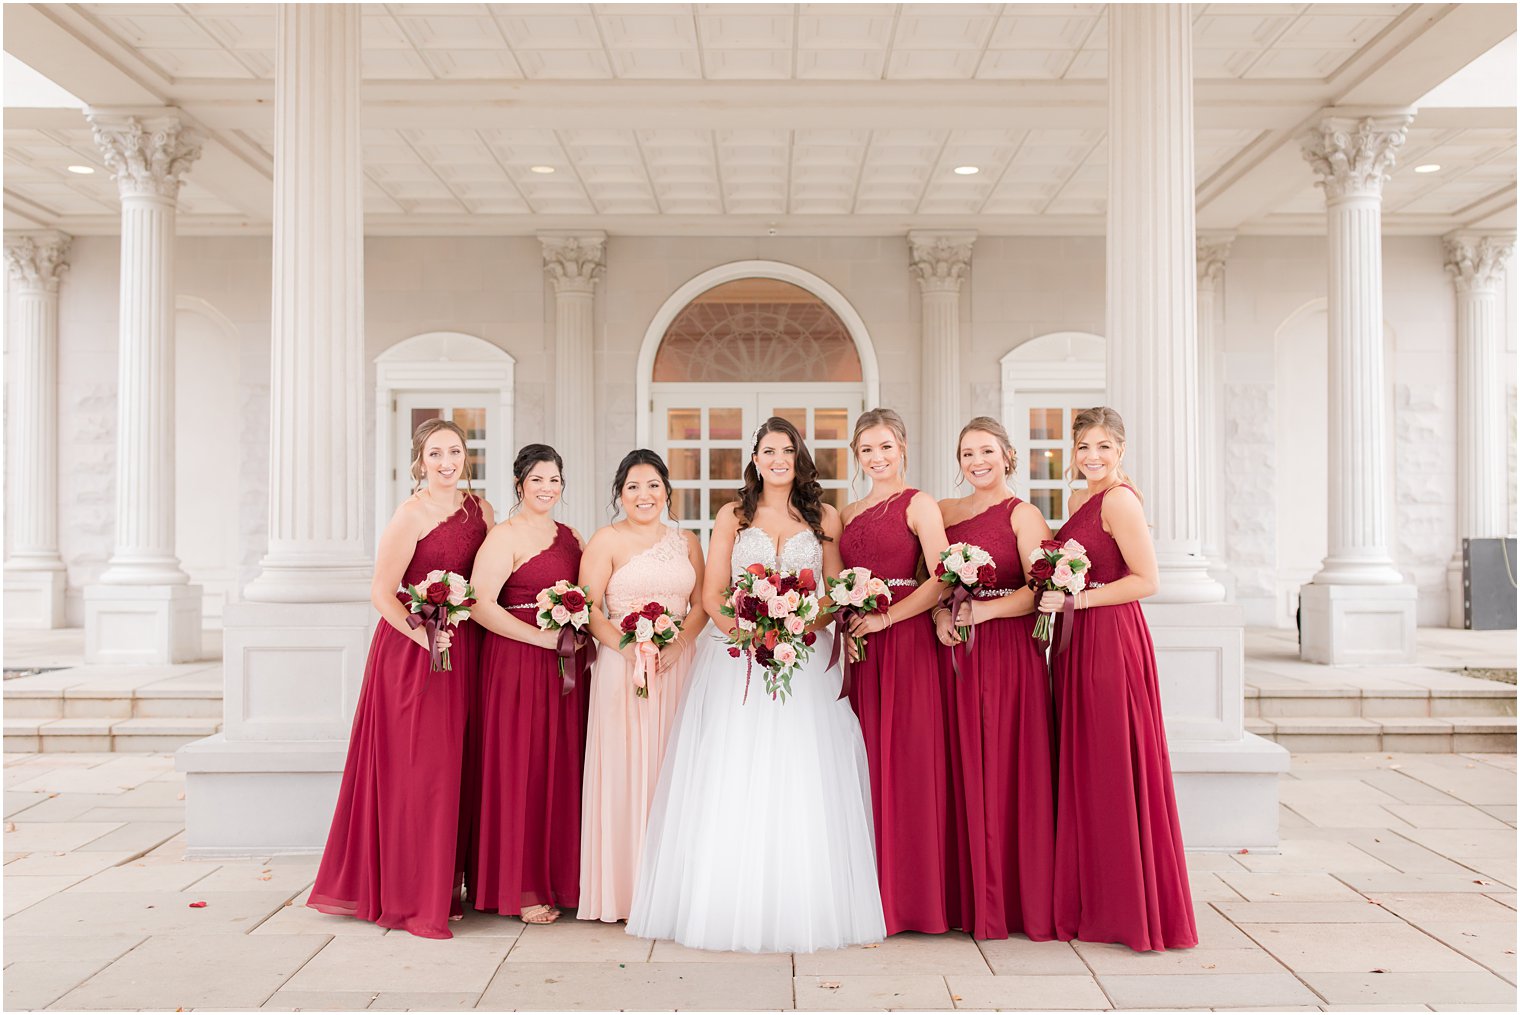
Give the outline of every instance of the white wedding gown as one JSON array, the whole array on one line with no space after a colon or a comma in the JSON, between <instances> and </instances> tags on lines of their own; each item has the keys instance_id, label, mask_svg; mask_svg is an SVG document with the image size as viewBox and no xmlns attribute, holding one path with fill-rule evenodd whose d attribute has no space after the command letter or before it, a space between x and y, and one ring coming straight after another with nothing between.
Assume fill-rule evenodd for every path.
<instances>
[{"instance_id":1,"label":"white wedding gown","mask_svg":"<svg viewBox=\"0 0 1520 1015\"><path fill-rule=\"evenodd\" d=\"M671 736L649 820L627 932L645 938L672 939L691 948L747 952L805 952L884 940L885 928L877 881L867 759L859 724L847 700L838 700L842 674L828 667L829 645L822 633L809 659L792 678L792 694L783 704L765 694L761 667L755 666L744 704L746 659L730 657L722 635L701 639L680 713ZM753 562L778 567L773 538L752 526L738 533L731 558L731 578ZM782 549L779 568L823 572L819 540L806 530L792 537Z\"/></svg>"}]
</instances>

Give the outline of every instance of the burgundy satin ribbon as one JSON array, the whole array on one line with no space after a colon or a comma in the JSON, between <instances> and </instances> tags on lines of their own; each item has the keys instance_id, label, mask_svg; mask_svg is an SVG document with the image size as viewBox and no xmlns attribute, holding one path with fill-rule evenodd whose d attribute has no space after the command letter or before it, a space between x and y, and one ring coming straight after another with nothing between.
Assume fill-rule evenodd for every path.
<instances>
[{"instance_id":1,"label":"burgundy satin ribbon","mask_svg":"<svg viewBox=\"0 0 1520 1015\"><path fill-rule=\"evenodd\" d=\"M573 663L574 653L584 645L584 635L571 626L567 625L559 629L556 650L559 659L559 671L562 681L561 696L569 695L575 688L575 676ZM566 660L571 660L572 664L567 670Z\"/></svg>"},{"instance_id":2,"label":"burgundy satin ribbon","mask_svg":"<svg viewBox=\"0 0 1520 1015\"><path fill-rule=\"evenodd\" d=\"M842 677L841 690L836 700L842 700L848 697L852 689L852 665L847 654L843 652L843 640L847 636L846 631L853 619L863 615L862 611L853 606L844 606L835 611L834 636L830 659L828 665L831 669L836 663L842 666Z\"/></svg>"},{"instance_id":3,"label":"burgundy satin ribbon","mask_svg":"<svg viewBox=\"0 0 1520 1015\"><path fill-rule=\"evenodd\" d=\"M1064 597L1062 610L1060 642L1055 654L1058 655L1064 652L1068 648L1071 637L1071 631L1074 612L1075 597L1069 594Z\"/></svg>"},{"instance_id":4,"label":"burgundy satin ribbon","mask_svg":"<svg viewBox=\"0 0 1520 1015\"><path fill-rule=\"evenodd\" d=\"M952 620L957 622L961 606L972 600L972 593L963 585L957 583L950 586L950 608ZM952 669L956 676L959 675L956 649L963 645L966 651L970 651L973 645L975 633L975 625L966 625L966 634L962 643L951 647ZM962 625L956 623L957 633Z\"/></svg>"},{"instance_id":5,"label":"burgundy satin ribbon","mask_svg":"<svg viewBox=\"0 0 1520 1015\"><path fill-rule=\"evenodd\" d=\"M413 629L423 627L426 633L430 658L430 667L433 672L441 669L441 655L437 645L438 628L446 621L446 610L440 604L424 603L414 612L408 614L407 623Z\"/></svg>"}]
</instances>

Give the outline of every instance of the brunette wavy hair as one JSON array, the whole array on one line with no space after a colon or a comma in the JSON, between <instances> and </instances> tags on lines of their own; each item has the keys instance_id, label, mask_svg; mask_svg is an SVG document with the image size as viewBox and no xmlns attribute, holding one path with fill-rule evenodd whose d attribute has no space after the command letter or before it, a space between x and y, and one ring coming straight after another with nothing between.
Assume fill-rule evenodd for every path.
<instances>
[{"instance_id":1,"label":"brunette wavy hair","mask_svg":"<svg viewBox=\"0 0 1520 1015\"><path fill-rule=\"evenodd\" d=\"M830 539L822 529L823 490L817 479L817 467L799 432L791 422L773 415L755 432L750 461L744 470L744 483L734 503L740 532L751 526L764 484L754 463L760 442L769 433L783 433L792 443L795 450L794 477L789 500L790 513L804 521L821 543Z\"/></svg>"}]
</instances>

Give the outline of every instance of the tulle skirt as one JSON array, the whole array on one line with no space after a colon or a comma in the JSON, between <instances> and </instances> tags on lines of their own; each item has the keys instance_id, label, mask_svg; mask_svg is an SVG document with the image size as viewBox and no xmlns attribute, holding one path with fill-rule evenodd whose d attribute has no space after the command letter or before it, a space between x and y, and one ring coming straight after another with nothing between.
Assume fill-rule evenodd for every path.
<instances>
[{"instance_id":1,"label":"tulle skirt","mask_svg":"<svg viewBox=\"0 0 1520 1015\"><path fill-rule=\"evenodd\" d=\"M628 932L641 937L672 939L688 947L741 952L808 952L882 940L886 933L876 875L867 761L860 727L847 701L839 701L840 672L827 667L828 651L823 638L792 681L793 695L783 703L767 697L758 665L750 678L748 700L744 703L746 660L731 658L721 637L702 638L683 705L670 741L650 817Z\"/></svg>"}]
</instances>

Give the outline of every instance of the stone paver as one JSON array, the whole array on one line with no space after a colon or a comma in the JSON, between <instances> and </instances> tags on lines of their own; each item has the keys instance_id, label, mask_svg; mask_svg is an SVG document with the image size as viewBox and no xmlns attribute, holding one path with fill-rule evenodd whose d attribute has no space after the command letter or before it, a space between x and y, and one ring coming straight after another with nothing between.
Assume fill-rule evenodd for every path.
<instances>
[{"instance_id":1,"label":"stone paver","mask_svg":"<svg viewBox=\"0 0 1520 1015\"><path fill-rule=\"evenodd\" d=\"M543 928L469 910L450 941L431 941L310 910L302 904L317 870L314 856L185 861L182 778L163 755L8 755L4 941L6 1009L385 1010L800 1009L804 1010L1144 1008L1222 1010L1514 1010L1515 999L1515 768L1513 755L1368 754L1301 754L1284 780L1282 851L1188 855L1201 943L1195 950L1139 954L1111 944L972 940L964 934L897 936L879 945L792 956L712 953L629 937L621 926L564 919Z\"/></svg>"}]
</instances>

